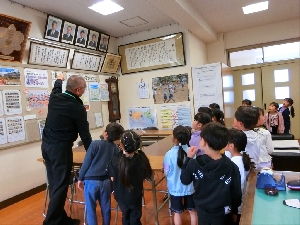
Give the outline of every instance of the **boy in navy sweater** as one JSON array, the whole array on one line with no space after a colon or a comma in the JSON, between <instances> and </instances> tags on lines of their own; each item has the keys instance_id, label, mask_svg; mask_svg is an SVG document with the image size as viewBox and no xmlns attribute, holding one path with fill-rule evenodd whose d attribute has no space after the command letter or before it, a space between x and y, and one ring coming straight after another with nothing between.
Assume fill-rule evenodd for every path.
<instances>
[{"instance_id":1,"label":"boy in navy sweater","mask_svg":"<svg viewBox=\"0 0 300 225\"><path fill-rule=\"evenodd\" d=\"M228 144L228 129L224 126L218 123L211 122L203 126L201 133L200 147L204 150L205 154L197 157L196 159L193 159L198 147L192 146L187 153L187 158L183 165L180 178L182 183L186 185L193 183L195 189L194 200L198 216L198 224L205 225L213 224L214 225L228 225L233 223L231 214L237 214L241 201L242 196L241 189L241 180L238 167L228 158L219 152Z\"/></svg>"},{"instance_id":2,"label":"boy in navy sweater","mask_svg":"<svg viewBox=\"0 0 300 225\"><path fill-rule=\"evenodd\" d=\"M85 201L87 212L87 221L89 225L97 225L96 206L96 201L98 200L101 208L102 216L102 225L110 225L111 214L110 207L111 203L110 196L111 195L110 178L108 174L108 165L114 156L118 154L120 150L117 144L119 144L121 137L124 132L124 130L122 126L116 123L111 123L107 125L105 130L103 134L107 139L93 141L90 145L87 152L82 166L79 172L78 185L79 190L84 188Z\"/></svg>"}]
</instances>

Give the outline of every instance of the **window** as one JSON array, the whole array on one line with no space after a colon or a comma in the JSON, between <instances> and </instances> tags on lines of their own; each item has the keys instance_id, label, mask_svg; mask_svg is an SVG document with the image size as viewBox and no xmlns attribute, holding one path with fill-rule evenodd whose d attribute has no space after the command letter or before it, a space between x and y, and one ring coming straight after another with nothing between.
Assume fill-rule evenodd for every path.
<instances>
[{"instance_id":1,"label":"window","mask_svg":"<svg viewBox=\"0 0 300 225\"><path fill-rule=\"evenodd\" d=\"M232 91L225 91L224 94L224 103L233 103L234 101L234 92Z\"/></svg>"},{"instance_id":2,"label":"window","mask_svg":"<svg viewBox=\"0 0 300 225\"><path fill-rule=\"evenodd\" d=\"M249 90L244 90L243 93L243 99L248 99L252 101L255 101L255 90L253 89Z\"/></svg>"},{"instance_id":3,"label":"window","mask_svg":"<svg viewBox=\"0 0 300 225\"><path fill-rule=\"evenodd\" d=\"M286 87L275 87L275 98L278 99L282 99L289 98L290 96L289 88L288 86Z\"/></svg>"},{"instance_id":4,"label":"window","mask_svg":"<svg viewBox=\"0 0 300 225\"><path fill-rule=\"evenodd\" d=\"M233 87L233 76L224 76L222 77L223 79L223 87L225 88L229 88Z\"/></svg>"},{"instance_id":5,"label":"window","mask_svg":"<svg viewBox=\"0 0 300 225\"><path fill-rule=\"evenodd\" d=\"M254 83L254 73L248 73L250 74L246 74L242 75L242 85L253 85Z\"/></svg>"},{"instance_id":6,"label":"window","mask_svg":"<svg viewBox=\"0 0 300 225\"><path fill-rule=\"evenodd\" d=\"M281 82L288 82L289 80L289 73L288 69L284 69L280 70L275 70L274 73L274 80L276 83Z\"/></svg>"}]
</instances>

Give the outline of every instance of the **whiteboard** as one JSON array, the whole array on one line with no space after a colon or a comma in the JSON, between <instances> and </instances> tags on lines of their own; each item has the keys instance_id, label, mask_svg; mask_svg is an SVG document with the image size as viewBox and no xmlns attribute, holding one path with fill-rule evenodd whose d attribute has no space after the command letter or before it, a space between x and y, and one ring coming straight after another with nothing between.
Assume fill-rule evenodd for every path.
<instances>
[{"instance_id":1,"label":"whiteboard","mask_svg":"<svg viewBox=\"0 0 300 225\"><path fill-rule=\"evenodd\" d=\"M97 55L75 51L71 67L71 69L77 69L91 71L98 71L100 66L102 66L105 56L105 54L99 55Z\"/></svg>"},{"instance_id":2,"label":"whiteboard","mask_svg":"<svg viewBox=\"0 0 300 225\"><path fill-rule=\"evenodd\" d=\"M68 49L56 47L48 45L46 45L34 42L30 42L29 56L28 60L28 64L42 65L60 67L66 68L67 66L68 58L70 50Z\"/></svg>"}]
</instances>

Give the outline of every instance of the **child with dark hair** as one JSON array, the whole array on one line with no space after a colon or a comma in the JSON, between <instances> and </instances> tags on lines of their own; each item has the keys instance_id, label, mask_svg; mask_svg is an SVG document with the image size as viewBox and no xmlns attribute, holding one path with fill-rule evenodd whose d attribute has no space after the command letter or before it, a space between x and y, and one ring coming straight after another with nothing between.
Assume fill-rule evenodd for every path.
<instances>
[{"instance_id":1,"label":"child with dark hair","mask_svg":"<svg viewBox=\"0 0 300 225\"><path fill-rule=\"evenodd\" d=\"M193 129L189 143L190 146L197 146L197 156L205 154L204 153L203 150L202 152L199 145L200 141L200 135L202 127L206 124L210 122L211 122L211 118L209 114L205 113L198 113L194 116L194 120L192 123L192 129Z\"/></svg>"},{"instance_id":2,"label":"child with dark hair","mask_svg":"<svg viewBox=\"0 0 300 225\"><path fill-rule=\"evenodd\" d=\"M234 127L239 130L241 130L246 134L247 138L247 144L245 150L247 152L254 163L257 169L261 169L265 167L271 168L271 158L270 154L272 153L274 149L270 132L266 130L262 129L254 129L258 123L259 115L259 111L257 107L240 106L235 113L234 123Z\"/></svg>"},{"instance_id":3,"label":"child with dark hair","mask_svg":"<svg viewBox=\"0 0 300 225\"><path fill-rule=\"evenodd\" d=\"M212 113L210 108L208 107L201 107L199 108L198 109L198 113L206 113L210 115L212 118Z\"/></svg>"},{"instance_id":4,"label":"child with dark hair","mask_svg":"<svg viewBox=\"0 0 300 225\"><path fill-rule=\"evenodd\" d=\"M289 98L285 98L283 101L283 105L279 110L279 111L282 115L283 116L285 129L284 130L284 134L289 134L290 132L290 116L294 117L295 115L293 104L293 99Z\"/></svg>"},{"instance_id":5,"label":"child with dark hair","mask_svg":"<svg viewBox=\"0 0 300 225\"><path fill-rule=\"evenodd\" d=\"M247 99L244 99L242 102L242 106L251 106L252 104L251 100Z\"/></svg>"},{"instance_id":6,"label":"child with dark hair","mask_svg":"<svg viewBox=\"0 0 300 225\"><path fill-rule=\"evenodd\" d=\"M120 147L124 150L114 157L114 158L110 164L109 170L110 174L113 179L114 193L114 197L118 204L122 212L122 225L141 225L142 209L143 183L144 179L151 180L152 175L152 171L149 160L145 154L141 149L141 141L140 136L133 131L128 130L122 135Z\"/></svg>"},{"instance_id":7,"label":"child with dark hair","mask_svg":"<svg viewBox=\"0 0 300 225\"><path fill-rule=\"evenodd\" d=\"M233 128L229 130L228 141L228 143L226 147L225 146L226 151L230 152L232 157L231 156L231 161L235 163L238 166L241 178L241 182L242 200L242 204L239 206L238 211L238 215L233 215L233 220L234 224L239 224L239 222L241 215L243 204L243 202L245 191L247 177L249 173L254 167L254 165L249 156L246 152L243 151L245 150L247 143L247 137L245 133L242 131Z\"/></svg>"},{"instance_id":8,"label":"child with dark hair","mask_svg":"<svg viewBox=\"0 0 300 225\"><path fill-rule=\"evenodd\" d=\"M274 135L277 134L284 133L284 128L285 130L284 124L284 120L281 113L277 111L279 107L278 103L274 102L270 103L268 110L269 109L268 113L264 116L265 124L266 128L270 131L270 133Z\"/></svg>"},{"instance_id":9,"label":"child with dark hair","mask_svg":"<svg viewBox=\"0 0 300 225\"><path fill-rule=\"evenodd\" d=\"M219 110L221 109L216 108L212 108L211 110L212 112L212 122L217 122L225 126L224 118L224 114L223 111Z\"/></svg>"},{"instance_id":10,"label":"child with dark hair","mask_svg":"<svg viewBox=\"0 0 300 225\"><path fill-rule=\"evenodd\" d=\"M220 109L220 108L219 104L215 103L211 103L209 106L210 110L211 109L215 108Z\"/></svg>"},{"instance_id":11,"label":"child with dark hair","mask_svg":"<svg viewBox=\"0 0 300 225\"><path fill-rule=\"evenodd\" d=\"M187 158L183 165L180 177L181 182L186 185L190 185L192 181L195 187L194 200L198 216L198 225L207 225L211 224L218 225L226 225L232 223L232 214L237 214L241 201L242 196L241 189L241 180L239 170L238 168L230 159L220 152L228 143L228 129L224 126L218 123L211 122L205 125L201 131L200 147L204 150L205 154L194 159L192 159L195 155L197 150L196 147L191 147L187 154Z\"/></svg>"},{"instance_id":12,"label":"child with dark hair","mask_svg":"<svg viewBox=\"0 0 300 225\"><path fill-rule=\"evenodd\" d=\"M188 210L190 215L191 221L191 225L196 225L197 221L197 216L195 211L195 207L193 199L194 189L193 184L185 185L182 184L179 178L181 171L182 166L186 158L188 149L188 143L190 139L190 132L186 127L182 126L177 126L173 131L173 140L174 146L167 152L165 156L163 165L164 171L167 181L167 185L170 196L170 200L171 204L170 209L174 214L174 224L177 225L182 224L181 215L184 209Z\"/></svg>"},{"instance_id":13,"label":"child with dark hair","mask_svg":"<svg viewBox=\"0 0 300 225\"><path fill-rule=\"evenodd\" d=\"M119 124L115 123L111 123L106 126L105 132L104 130L103 135L107 140L96 140L91 143L86 154L84 161L81 168L79 172L78 185L78 189L84 189L85 204L87 211L87 221L89 225L97 225L96 206L96 201L100 201L99 202L101 208L102 216L102 225L110 225L111 213L110 207L111 203L111 199L110 196L111 194L110 177L107 169L109 164L113 157L119 153L119 148L117 144L119 144L121 136L124 131L123 127Z\"/></svg>"}]
</instances>

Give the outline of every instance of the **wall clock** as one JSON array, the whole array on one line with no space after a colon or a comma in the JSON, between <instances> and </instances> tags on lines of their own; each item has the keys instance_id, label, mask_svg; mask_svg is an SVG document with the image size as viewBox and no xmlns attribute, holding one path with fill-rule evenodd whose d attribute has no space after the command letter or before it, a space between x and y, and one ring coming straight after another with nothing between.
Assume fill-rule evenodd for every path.
<instances>
[{"instance_id":1,"label":"wall clock","mask_svg":"<svg viewBox=\"0 0 300 225\"><path fill-rule=\"evenodd\" d=\"M118 87L118 78L117 78L113 76L108 79L104 80L108 83L109 99L110 99L108 103L109 117L109 122L116 122L118 119L120 122L121 117L120 110L119 92Z\"/></svg>"}]
</instances>

